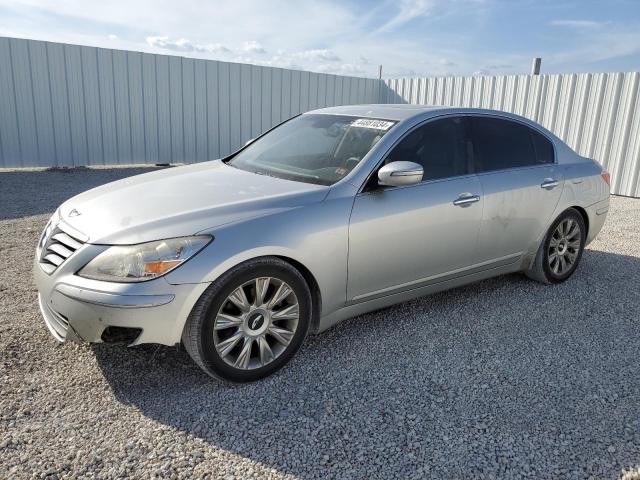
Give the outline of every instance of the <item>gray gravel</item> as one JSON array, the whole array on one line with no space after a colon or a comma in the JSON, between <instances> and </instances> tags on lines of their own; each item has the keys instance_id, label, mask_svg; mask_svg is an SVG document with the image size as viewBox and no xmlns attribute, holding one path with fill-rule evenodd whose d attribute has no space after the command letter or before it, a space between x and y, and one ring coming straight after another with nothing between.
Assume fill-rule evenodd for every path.
<instances>
[{"instance_id":1,"label":"gray gravel","mask_svg":"<svg viewBox=\"0 0 640 480\"><path fill-rule=\"evenodd\" d=\"M33 248L48 216L63 199L94 185L136 173L140 170L106 169L69 172L0 173L0 245L4 267L0 268L0 478L60 477L267 478L619 478L627 470L626 479L640 479L640 200L615 197L604 231L585 253L580 268L571 280L559 286L542 286L515 274L424 298L350 320L321 335L309 339L289 367L269 379L247 386L229 387L210 380L179 349L163 347L78 346L54 342L40 319L30 273Z\"/></svg>"}]
</instances>

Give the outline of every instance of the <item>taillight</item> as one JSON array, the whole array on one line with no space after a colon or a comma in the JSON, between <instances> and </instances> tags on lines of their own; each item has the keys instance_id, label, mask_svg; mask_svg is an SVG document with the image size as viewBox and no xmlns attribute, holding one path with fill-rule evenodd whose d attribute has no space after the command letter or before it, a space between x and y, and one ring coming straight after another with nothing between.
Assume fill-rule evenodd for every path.
<instances>
[{"instance_id":1,"label":"taillight","mask_svg":"<svg viewBox=\"0 0 640 480\"><path fill-rule=\"evenodd\" d=\"M602 179L610 186L610 173L606 171L603 171L601 174Z\"/></svg>"}]
</instances>

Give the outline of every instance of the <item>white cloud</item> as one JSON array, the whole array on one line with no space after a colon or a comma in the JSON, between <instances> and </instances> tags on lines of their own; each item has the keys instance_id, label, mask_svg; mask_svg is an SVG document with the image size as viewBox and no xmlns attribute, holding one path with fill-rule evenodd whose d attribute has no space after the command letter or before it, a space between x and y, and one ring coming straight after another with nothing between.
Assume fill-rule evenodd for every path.
<instances>
[{"instance_id":1,"label":"white cloud","mask_svg":"<svg viewBox=\"0 0 640 480\"><path fill-rule=\"evenodd\" d=\"M337 71L341 68L337 63L343 60L331 50L325 49L314 49L295 52L290 52L280 49L276 54L269 57L262 55L255 57L248 55L241 54L234 56L232 60L236 62L257 64L260 65L302 70L306 69L320 72Z\"/></svg>"},{"instance_id":2,"label":"white cloud","mask_svg":"<svg viewBox=\"0 0 640 480\"><path fill-rule=\"evenodd\" d=\"M477 17L481 17L485 9L483 7L492 3L487 0L398 0L388 3L396 7L396 12L390 19L377 29L377 33L393 31L400 32L399 28L414 20L426 17L441 17L473 11L474 11ZM471 26L467 21L462 28Z\"/></svg>"},{"instance_id":3,"label":"white cloud","mask_svg":"<svg viewBox=\"0 0 640 480\"><path fill-rule=\"evenodd\" d=\"M223 53L231 51L223 45L218 43L202 45L193 43L185 38L171 39L166 36L150 36L146 38L147 44L153 47L180 52L200 52Z\"/></svg>"},{"instance_id":4,"label":"white cloud","mask_svg":"<svg viewBox=\"0 0 640 480\"><path fill-rule=\"evenodd\" d=\"M603 22L588 20L555 20L550 22L550 25L559 27L580 28L598 28L607 25L608 22Z\"/></svg>"},{"instance_id":5,"label":"white cloud","mask_svg":"<svg viewBox=\"0 0 640 480\"><path fill-rule=\"evenodd\" d=\"M307 60L316 61L337 62L341 61L341 58L331 50L327 49L312 49L294 53L290 56L297 58Z\"/></svg>"},{"instance_id":6,"label":"white cloud","mask_svg":"<svg viewBox=\"0 0 640 480\"><path fill-rule=\"evenodd\" d=\"M387 31L392 30L414 19L425 15L430 12L434 5L432 0L400 0L399 5L399 10L396 15L379 28L379 31Z\"/></svg>"},{"instance_id":7,"label":"white cloud","mask_svg":"<svg viewBox=\"0 0 640 480\"><path fill-rule=\"evenodd\" d=\"M188 40L183 38L173 40L166 36L150 36L146 38L147 43L151 46L180 52L191 52L196 50L195 46Z\"/></svg>"},{"instance_id":8,"label":"white cloud","mask_svg":"<svg viewBox=\"0 0 640 480\"><path fill-rule=\"evenodd\" d=\"M266 49L262 46L262 44L257 41L246 41L243 43L242 50L245 52L250 53L254 53L263 54L267 53Z\"/></svg>"},{"instance_id":9,"label":"white cloud","mask_svg":"<svg viewBox=\"0 0 640 480\"><path fill-rule=\"evenodd\" d=\"M222 44L218 43L211 43L199 47L203 50L199 50L202 51L214 53L227 53L231 51L231 50Z\"/></svg>"},{"instance_id":10,"label":"white cloud","mask_svg":"<svg viewBox=\"0 0 640 480\"><path fill-rule=\"evenodd\" d=\"M343 63L337 64L332 63L332 64L319 64L317 70L322 73L328 73L341 75L354 76L358 76L362 75L366 72L361 65L349 63Z\"/></svg>"},{"instance_id":11,"label":"white cloud","mask_svg":"<svg viewBox=\"0 0 640 480\"><path fill-rule=\"evenodd\" d=\"M107 37L111 40L118 40L119 37L118 36L114 34L111 34Z\"/></svg>"}]
</instances>

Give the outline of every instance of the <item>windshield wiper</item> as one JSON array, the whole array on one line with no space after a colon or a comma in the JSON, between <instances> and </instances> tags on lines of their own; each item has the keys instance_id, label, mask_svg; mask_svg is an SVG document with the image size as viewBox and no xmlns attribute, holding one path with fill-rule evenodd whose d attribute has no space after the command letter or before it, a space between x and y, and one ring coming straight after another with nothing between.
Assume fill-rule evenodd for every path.
<instances>
[{"instance_id":1,"label":"windshield wiper","mask_svg":"<svg viewBox=\"0 0 640 480\"><path fill-rule=\"evenodd\" d=\"M298 178L307 178L311 179L320 180L319 176L297 172L293 173L280 170L276 168L275 170L277 173L268 172L264 171L254 170L254 173L261 175L269 176L275 178L295 179Z\"/></svg>"},{"instance_id":2,"label":"windshield wiper","mask_svg":"<svg viewBox=\"0 0 640 480\"><path fill-rule=\"evenodd\" d=\"M263 176L268 176L274 178L280 178L274 175L264 171L254 170L253 173Z\"/></svg>"}]
</instances>

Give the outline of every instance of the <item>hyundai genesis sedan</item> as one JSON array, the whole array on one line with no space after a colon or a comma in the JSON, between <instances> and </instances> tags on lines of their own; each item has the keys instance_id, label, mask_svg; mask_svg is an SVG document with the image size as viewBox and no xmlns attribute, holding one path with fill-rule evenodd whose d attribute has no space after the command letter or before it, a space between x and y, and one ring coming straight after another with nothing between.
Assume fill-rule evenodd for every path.
<instances>
[{"instance_id":1,"label":"hyundai genesis sedan","mask_svg":"<svg viewBox=\"0 0 640 480\"><path fill-rule=\"evenodd\" d=\"M275 127L227 158L157 171L110 183L80 194L63 203L49 221L37 245L34 272L41 312L52 335L60 341L183 344L194 361L209 375L233 383L260 379L282 368L298 350L307 334L322 332L341 320L403 301L499 275L520 272L547 285L566 281L577 269L585 246L601 231L609 206L609 174L595 161L580 156L550 132L528 119L502 112L478 109L400 105L362 105L326 108L299 115Z\"/></svg>"}]
</instances>

